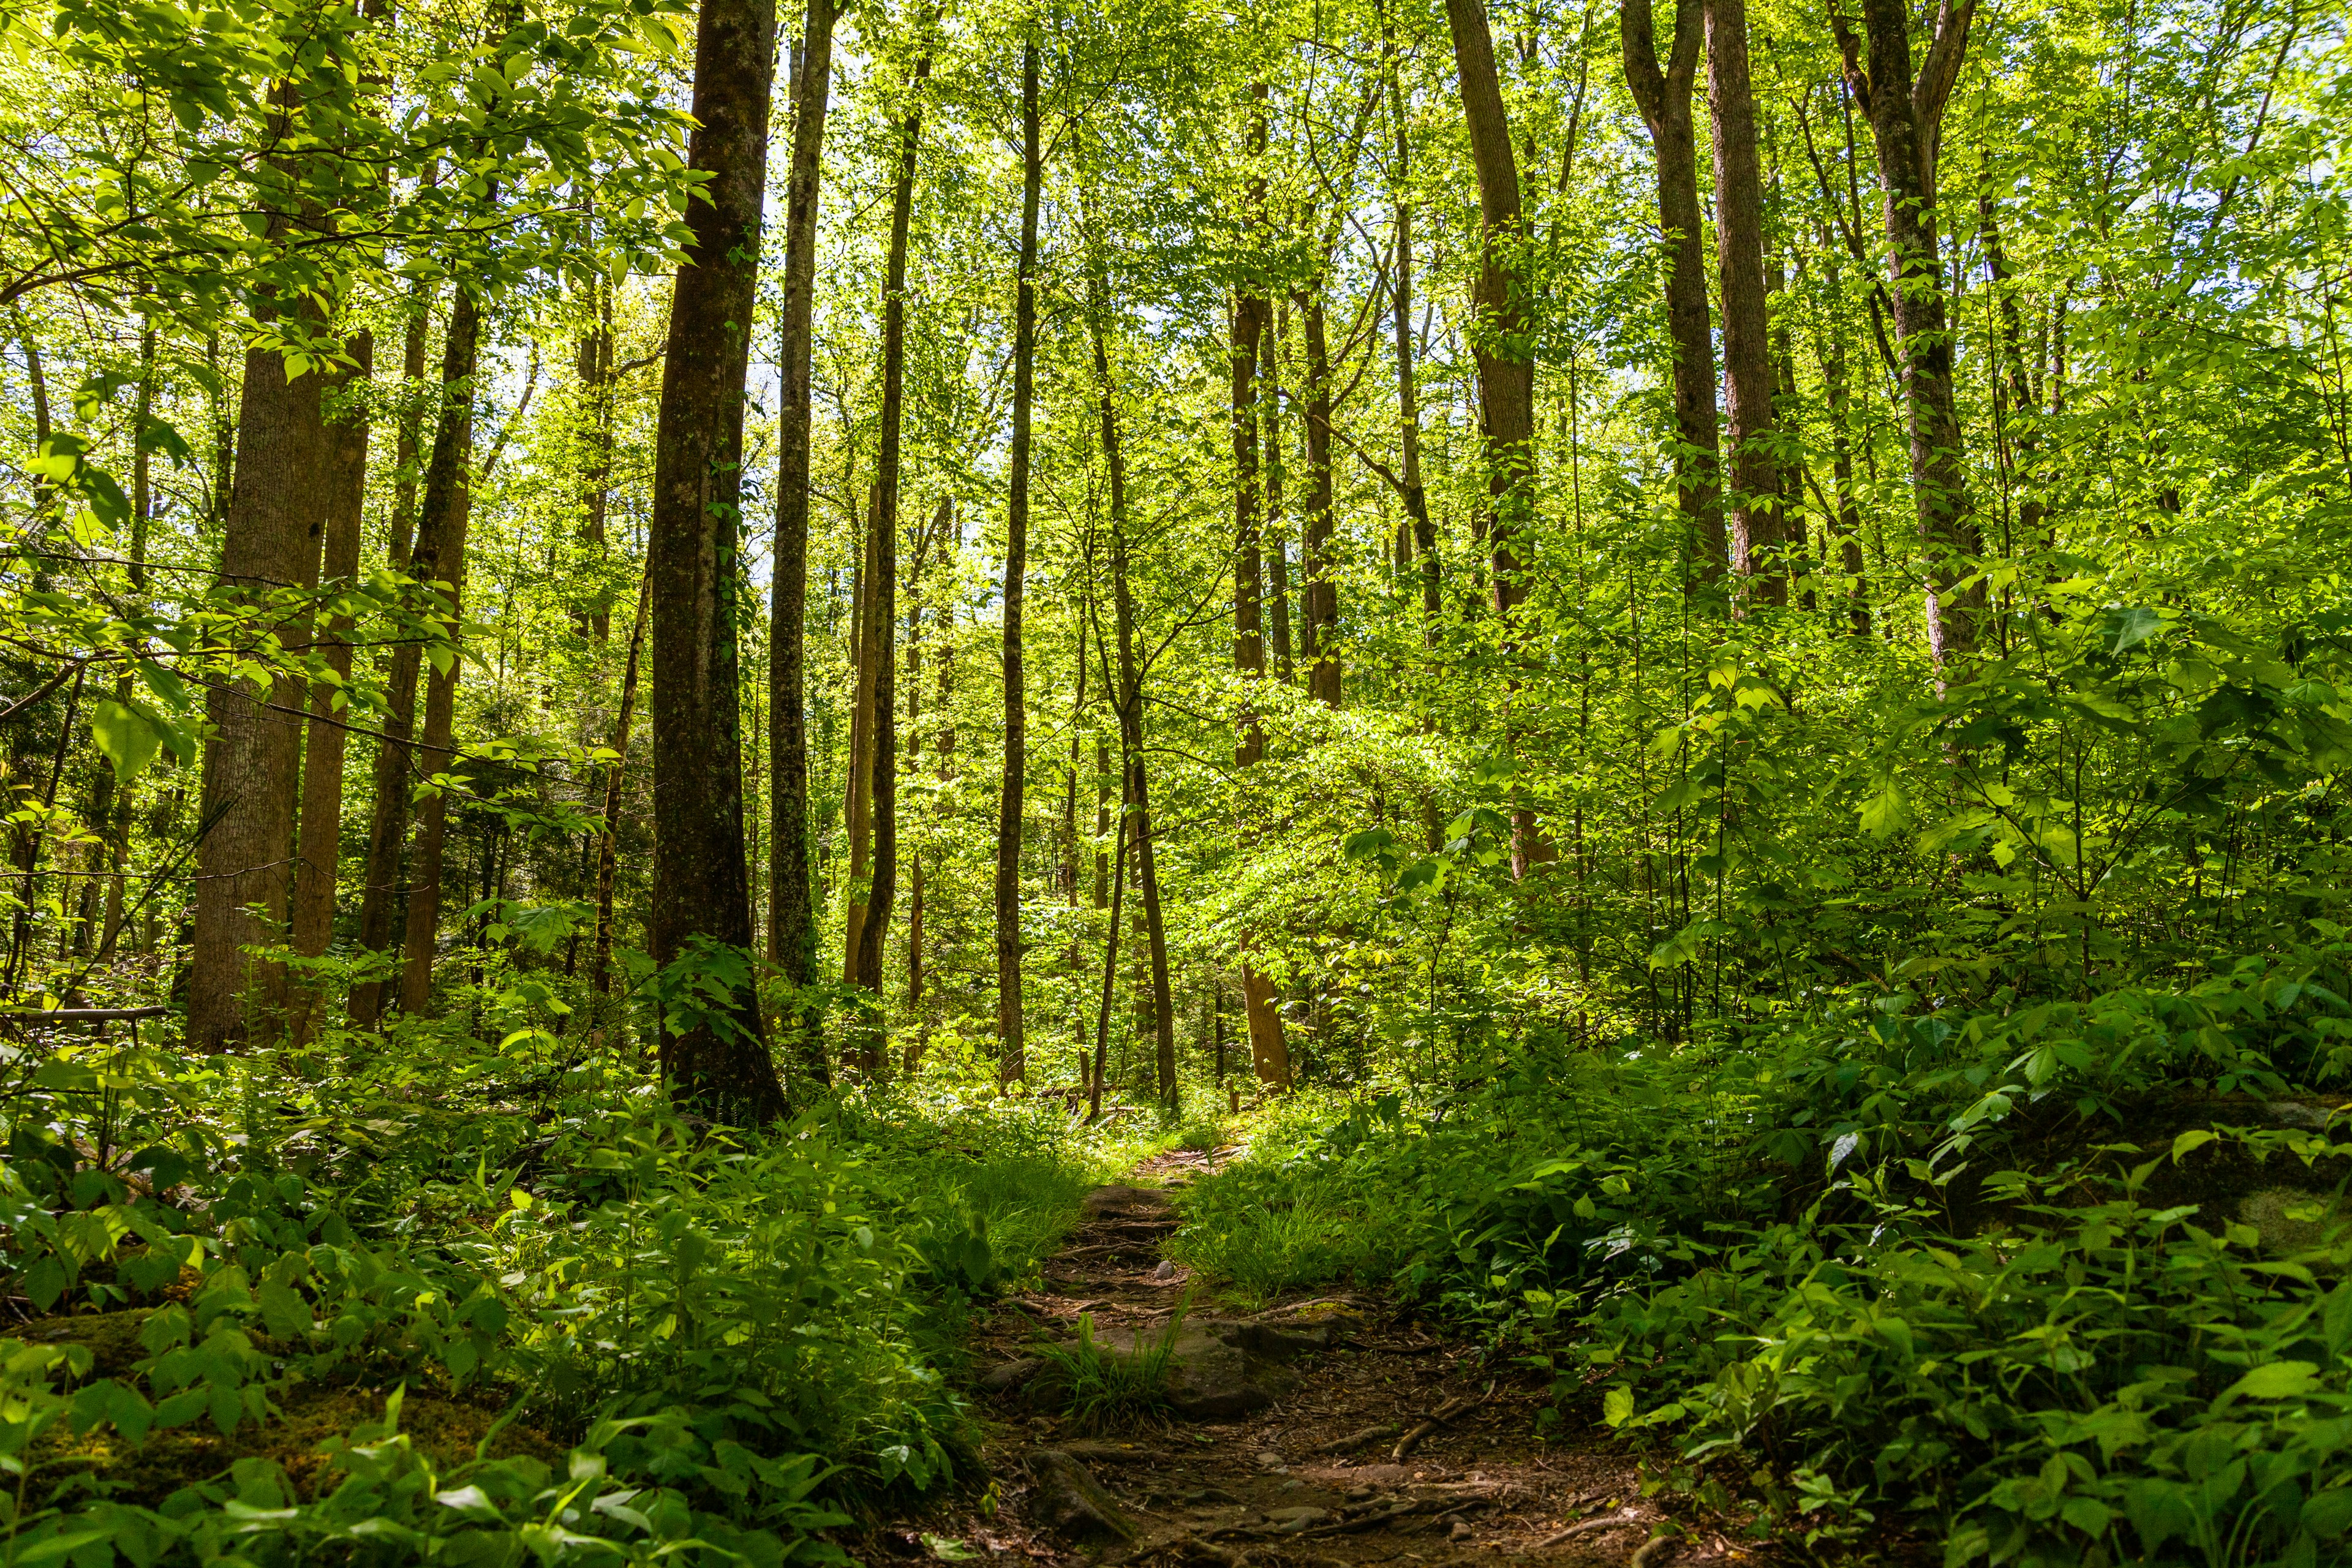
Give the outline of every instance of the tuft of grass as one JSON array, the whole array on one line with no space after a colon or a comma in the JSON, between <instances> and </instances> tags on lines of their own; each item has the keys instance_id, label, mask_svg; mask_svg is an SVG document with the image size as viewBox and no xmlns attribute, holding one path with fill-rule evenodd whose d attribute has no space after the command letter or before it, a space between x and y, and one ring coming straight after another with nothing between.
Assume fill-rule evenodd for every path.
<instances>
[{"instance_id":1,"label":"tuft of grass","mask_svg":"<svg viewBox=\"0 0 2352 1568\"><path fill-rule=\"evenodd\" d=\"M1096 1433L1160 1424L1166 1418L1168 1379L1185 1311L1181 1306L1157 1341L1146 1341L1139 1333L1133 1351L1107 1350L1096 1340L1093 1314L1080 1314L1076 1340L1070 1344L1039 1344L1036 1352L1047 1364L1038 1383L1061 1399L1064 1415L1084 1432Z\"/></svg>"}]
</instances>

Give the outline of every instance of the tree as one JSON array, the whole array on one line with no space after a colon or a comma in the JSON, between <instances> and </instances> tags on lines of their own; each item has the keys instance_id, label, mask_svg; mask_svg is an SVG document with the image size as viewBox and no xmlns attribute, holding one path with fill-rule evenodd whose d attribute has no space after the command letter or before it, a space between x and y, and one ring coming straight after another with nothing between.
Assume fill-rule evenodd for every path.
<instances>
[{"instance_id":1,"label":"tree","mask_svg":"<svg viewBox=\"0 0 2352 1568\"><path fill-rule=\"evenodd\" d=\"M677 1102L716 1121L754 1124L772 1118L783 1106L749 967L751 931L740 736L737 642L743 410L762 206L774 17L770 0L705 0L697 26L690 168L709 176L708 199L688 206L692 242L673 291L657 432L648 559L656 846L649 942L656 964L702 967L725 1000L698 998L692 1010L667 1020L660 1063Z\"/></svg>"},{"instance_id":2,"label":"tree","mask_svg":"<svg viewBox=\"0 0 2352 1568\"><path fill-rule=\"evenodd\" d=\"M1794 499L1782 497L1773 429L1773 377L1763 255L1762 192L1748 59L1746 0L1706 0L1709 101L1714 132L1718 266L1731 461L1730 548L1734 567L1752 583L1749 591L1759 603L1784 606L1789 588L1782 508Z\"/></svg>"},{"instance_id":3,"label":"tree","mask_svg":"<svg viewBox=\"0 0 2352 1568\"><path fill-rule=\"evenodd\" d=\"M1698 259L1702 226L1696 180L1692 93L1701 43L1704 0L1677 0L1672 53L1663 71L1657 62L1650 0L1621 0L1621 26L1626 78L1653 143L1675 424L1676 495L1686 523L1697 568L1707 578L1718 577L1730 562L1720 503L1715 356L1706 279Z\"/></svg>"},{"instance_id":4,"label":"tree","mask_svg":"<svg viewBox=\"0 0 2352 1568\"><path fill-rule=\"evenodd\" d=\"M817 914L811 883L804 631L811 479L812 365L816 239L824 138L829 100L835 11L832 0L808 0L794 89L793 139L788 184L783 290L779 353L781 388L776 531L770 630L770 721L771 814L770 952L789 985L806 988L817 981ZM817 1036L816 1010L798 1003L788 1010L785 1027L797 1069L820 1087L831 1081L830 1058Z\"/></svg>"},{"instance_id":5,"label":"tree","mask_svg":"<svg viewBox=\"0 0 2352 1568\"><path fill-rule=\"evenodd\" d=\"M1037 311L1035 287L1043 160L1039 108L1039 46L1033 37L1024 44L1022 76L1023 177L1020 246L1015 294L1011 469L1009 478L1002 640L1003 751L993 887L1000 1079L1008 1083L1026 1075L1023 1011L1020 871L1027 759L1023 614L1027 564Z\"/></svg>"},{"instance_id":6,"label":"tree","mask_svg":"<svg viewBox=\"0 0 2352 1568\"><path fill-rule=\"evenodd\" d=\"M1967 659L1978 645L1986 594L1973 564L1984 549L1967 488L1937 226L1936 169L1943 110L1958 71L1974 11L1974 0L1943 0L1931 43L1916 80L1912 72L1908 10L1897 0L1864 0L1867 56L1840 12L1832 12L1848 83L1873 126L1882 192L1887 272L1895 325L1918 531L1931 556L1926 610L1931 652L1939 670Z\"/></svg>"}]
</instances>

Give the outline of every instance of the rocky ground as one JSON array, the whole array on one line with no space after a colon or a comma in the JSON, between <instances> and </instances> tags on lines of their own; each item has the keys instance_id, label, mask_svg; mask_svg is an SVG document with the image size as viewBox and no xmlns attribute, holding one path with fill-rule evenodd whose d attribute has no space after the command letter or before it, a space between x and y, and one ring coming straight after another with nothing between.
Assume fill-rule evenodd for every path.
<instances>
[{"instance_id":1,"label":"rocky ground","mask_svg":"<svg viewBox=\"0 0 2352 1568\"><path fill-rule=\"evenodd\" d=\"M977 1397L990 1418L986 1458L998 1481L988 1494L920 1527L884 1531L867 1556L1022 1556L1048 1563L1086 1559L1151 1568L1317 1568L1320 1565L1553 1563L1657 1567L1742 1560L1751 1550L1668 1515L1642 1495L1634 1460L1589 1441L1537 1438L1542 1388L1483 1365L1471 1348L1433 1334L1382 1300L1349 1294L1300 1297L1244 1316L1223 1309L1160 1250L1178 1222L1170 1196L1211 1156L1169 1155L1087 1199L1086 1222L1045 1268L1043 1288L1002 1300L977 1329ZM1055 1387L1063 1371L1037 1347L1076 1340L1082 1313L1110 1357L1167 1349L1167 1407L1140 1422L1096 1431L1070 1416Z\"/></svg>"}]
</instances>

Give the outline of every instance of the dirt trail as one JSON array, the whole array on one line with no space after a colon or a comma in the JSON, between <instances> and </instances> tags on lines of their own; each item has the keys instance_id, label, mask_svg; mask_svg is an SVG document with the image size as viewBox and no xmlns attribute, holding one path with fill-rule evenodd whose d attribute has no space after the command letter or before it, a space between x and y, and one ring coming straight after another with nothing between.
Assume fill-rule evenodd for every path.
<instances>
[{"instance_id":1,"label":"dirt trail","mask_svg":"<svg viewBox=\"0 0 2352 1568\"><path fill-rule=\"evenodd\" d=\"M1591 1563L1651 1568L1739 1560L1748 1554L1720 1537L1659 1535L1667 1515L1640 1495L1636 1466L1627 1456L1533 1436L1542 1391L1370 1296L1301 1294L1246 1316L1221 1307L1160 1251L1179 1221L1167 1194L1209 1166L1213 1156L1169 1154L1137 1170L1131 1185L1090 1194L1087 1221L1045 1267L1043 1289L1003 1300L979 1325L973 1347L995 1487L988 1509L961 1508L930 1528L992 1558L1013 1552L1046 1563L1091 1560L1141 1568L1354 1568L1358 1564ZM1080 1314L1091 1314L1098 1344L1162 1344L1181 1310L1169 1419L1146 1429L1088 1434L1060 1415L1041 1384L1037 1344L1075 1339ZM877 1543L908 1555L929 1552L919 1533L908 1530Z\"/></svg>"}]
</instances>

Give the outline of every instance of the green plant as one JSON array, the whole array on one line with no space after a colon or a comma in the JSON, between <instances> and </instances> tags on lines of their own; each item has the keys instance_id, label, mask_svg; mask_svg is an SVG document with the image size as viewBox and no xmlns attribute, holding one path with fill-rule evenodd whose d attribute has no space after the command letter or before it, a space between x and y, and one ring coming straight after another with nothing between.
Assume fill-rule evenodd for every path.
<instances>
[{"instance_id":1,"label":"green plant","mask_svg":"<svg viewBox=\"0 0 2352 1568\"><path fill-rule=\"evenodd\" d=\"M1165 1329L1153 1337L1139 1328L1129 1346L1108 1348L1096 1339L1094 1315L1082 1312L1074 1342L1041 1343L1034 1349L1046 1366L1038 1375L1039 1386L1057 1400L1066 1416L1081 1430L1091 1432L1129 1428L1163 1420L1167 1405L1167 1383L1186 1310L1181 1306Z\"/></svg>"}]
</instances>

